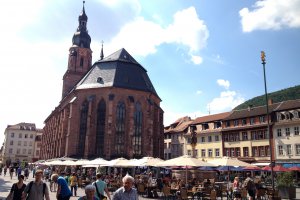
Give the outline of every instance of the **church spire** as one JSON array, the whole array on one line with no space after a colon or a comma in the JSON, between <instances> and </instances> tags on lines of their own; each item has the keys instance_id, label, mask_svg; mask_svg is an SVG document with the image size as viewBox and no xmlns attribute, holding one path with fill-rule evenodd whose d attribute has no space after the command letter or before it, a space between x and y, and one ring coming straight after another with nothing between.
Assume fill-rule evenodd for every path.
<instances>
[{"instance_id":1,"label":"church spire","mask_svg":"<svg viewBox=\"0 0 300 200\"><path fill-rule=\"evenodd\" d=\"M103 49L103 43L104 43L102 39L102 46L100 56L100 60L103 60L104 56Z\"/></svg>"},{"instance_id":2,"label":"church spire","mask_svg":"<svg viewBox=\"0 0 300 200\"><path fill-rule=\"evenodd\" d=\"M90 69L92 61L92 51L90 48L91 38L88 33L87 28L87 22L88 18L85 12L85 1L83 1L83 5L82 10L78 18L79 24L77 29L72 38L72 45L69 50L69 54L68 67L63 77L63 87L62 96L63 98L73 89L76 84L86 73Z\"/></svg>"},{"instance_id":3,"label":"church spire","mask_svg":"<svg viewBox=\"0 0 300 200\"><path fill-rule=\"evenodd\" d=\"M85 12L85 6L84 8L85 1L83 1L83 6L82 11L78 18L79 24L78 29L77 27L77 31L87 31L87 28L86 27L88 18Z\"/></svg>"}]
</instances>

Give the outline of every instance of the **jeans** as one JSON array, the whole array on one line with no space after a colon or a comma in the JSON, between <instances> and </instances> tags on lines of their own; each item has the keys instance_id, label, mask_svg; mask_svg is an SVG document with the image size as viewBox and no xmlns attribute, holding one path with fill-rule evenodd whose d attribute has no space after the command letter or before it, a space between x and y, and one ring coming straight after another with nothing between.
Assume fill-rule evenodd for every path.
<instances>
[{"instance_id":1,"label":"jeans","mask_svg":"<svg viewBox=\"0 0 300 200\"><path fill-rule=\"evenodd\" d=\"M74 196L77 196L77 185L73 186L71 186L71 191L73 196L73 188L74 190Z\"/></svg>"}]
</instances>

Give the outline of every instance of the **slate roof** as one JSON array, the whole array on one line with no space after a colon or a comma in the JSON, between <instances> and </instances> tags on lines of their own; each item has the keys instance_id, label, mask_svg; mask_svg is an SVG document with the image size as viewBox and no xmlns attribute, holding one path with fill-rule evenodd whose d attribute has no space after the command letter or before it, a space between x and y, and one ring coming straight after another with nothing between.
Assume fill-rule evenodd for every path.
<instances>
[{"instance_id":1,"label":"slate roof","mask_svg":"<svg viewBox=\"0 0 300 200\"><path fill-rule=\"evenodd\" d=\"M127 51L123 48L118 51L110 55L102 60L97 61L92 67L88 73L81 79L75 87L78 89L98 88L109 87L116 87L143 91L150 92L157 96L158 96L147 74L147 72Z\"/></svg>"},{"instance_id":2,"label":"slate roof","mask_svg":"<svg viewBox=\"0 0 300 200\"><path fill-rule=\"evenodd\" d=\"M11 129L24 130L36 130L36 125L33 123L28 123L23 122L13 125L7 125L7 129Z\"/></svg>"}]
</instances>

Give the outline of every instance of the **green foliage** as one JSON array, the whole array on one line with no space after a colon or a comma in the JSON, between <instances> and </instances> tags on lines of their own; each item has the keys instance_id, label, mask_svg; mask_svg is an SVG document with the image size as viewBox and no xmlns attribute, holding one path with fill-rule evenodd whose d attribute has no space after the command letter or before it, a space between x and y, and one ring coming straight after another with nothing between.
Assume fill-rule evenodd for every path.
<instances>
[{"instance_id":1,"label":"green foliage","mask_svg":"<svg viewBox=\"0 0 300 200\"><path fill-rule=\"evenodd\" d=\"M277 185L277 187L290 187L294 186L293 179L293 172L284 172L279 174L278 174L276 179Z\"/></svg>"},{"instance_id":2,"label":"green foliage","mask_svg":"<svg viewBox=\"0 0 300 200\"><path fill-rule=\"evenodd\" d=\"M272 99L273 103L276 103L284 101L291 100L300 99L300 85L297 86L293 87L292 87L274 92L270 93L268 93L268 99ZM243 103L234 108L234 110L248 109L248 106L258 107L256 106L262 106L266 105L265 95L260 95L262 96L258 96L246 101Z\"/></svg>"}]
</instances>

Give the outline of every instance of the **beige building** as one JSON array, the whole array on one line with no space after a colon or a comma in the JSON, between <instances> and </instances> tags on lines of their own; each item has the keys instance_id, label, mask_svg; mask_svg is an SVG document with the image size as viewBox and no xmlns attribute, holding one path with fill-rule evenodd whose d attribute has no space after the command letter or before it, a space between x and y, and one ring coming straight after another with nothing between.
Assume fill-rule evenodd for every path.
<instances>
[{"instance_id":1,"label":"beige building","mask_svg":"<svg viewBox=\"0 0 300 200\"><path fill-rule=\"evenodd\" d=\"M8 125L4 133L5 137L3 147L2 154L3 164L10 165L8 164L14 163L18 163L23 161L26 162L31 162L36 160L35 155L35 144L36 136L40 134L41 134L41 132L37 130L35 124L31 123L18 123L20 124L12 125Z\"/></svg>"},{"instance_id":2,"label":"beige building","mask_svg":"<svg viewBox=\"0 0 300 200\"><path fill-rule=\"evenodd\" d=\"M200 117L195 119L191 125L196 127L196 132L197 142L195 147L195 151L194 155L199 158L201 158L204 160L209 160L215 158L221 157L223 153L222 150L222 138L221 134L222 126L222 119L226 117L231 113L226 112L222 113L211 115ZM189 127L189 132L185 136L186 152L184 154L193 155L193 149L191 144L192 138L191 130Z\"/></svg>"},{"instance_id":3,"label":"beige building","mask_svg":"<svg viewBox=\"0 0 300 200\"><path fill-rule=\"evenodd\" d=\"M234 157L247 162L254 163L258 162L263 163L270 163L270 156L269 137L267 129L268 128L266 110L266 106L261 106L259 107L249 107L248 109L236 110L232 111L228 117L224 119L223 124L222 134L223 146L223 156ZM269 106L270 113L277 105L273 104Z\"/></svg>"},{"instance_id":4,"label":"beige building","mask_svg":"<svg viewBox=\"0 0 300 200\"><path fill-rule=\"evenodd\" d=\"M173 123L170 125L165 127L164 130L164 159L169 159L178 157L186 154L185 147L185 140L184 136L186 135L188 131L189 125L193 122L190 117L186 116L177 120Z\"/></svg>"},{"instance_id":5,"label":"beige building","mask_svg":"<svg viewBox=\"0 0 300 200\"><path fill-rule=\"evenodd\" d=\"M291 101L282 102L274 111L274 115L275 121L273 128L275 148L275 155L276 163L285 164L291 164L300 163L300 137L299 133L300 125L300 100L295 100Z\"/></svg>"}]
</instances>

